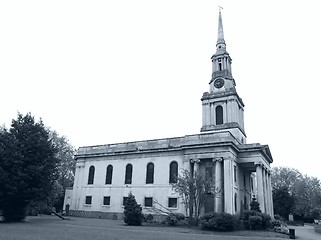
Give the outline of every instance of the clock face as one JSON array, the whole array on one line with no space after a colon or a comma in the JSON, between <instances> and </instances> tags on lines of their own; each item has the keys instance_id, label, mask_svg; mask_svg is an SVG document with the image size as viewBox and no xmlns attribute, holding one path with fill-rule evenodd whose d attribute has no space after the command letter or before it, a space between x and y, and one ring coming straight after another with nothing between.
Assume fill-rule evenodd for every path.
<instances>
[{"instance_id":1,"label":"clock face","mask_svg":"<svg viewBox=\"0 0 321 240\"><path fill-rule=\"evenodd\" d=\"M214 86L217 88L220 88L224 86L224 79L220 78L218 80L217 78L214 82Z\"/></svg>"}]
</instances>

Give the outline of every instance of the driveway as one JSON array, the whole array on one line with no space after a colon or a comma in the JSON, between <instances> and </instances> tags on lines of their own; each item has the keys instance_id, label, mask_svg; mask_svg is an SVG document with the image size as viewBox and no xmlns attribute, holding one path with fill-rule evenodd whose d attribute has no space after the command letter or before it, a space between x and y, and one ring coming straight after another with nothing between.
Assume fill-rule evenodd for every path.
<instances>
[{"instance_id":1,"label":"driveway","mask_svg":"<svg viewBox=\"0 0 321 240\"><path fill-rule=\"evenodd\" d=\"M307 240L321 240L321 234L319 234L314 231L314 227L310 225L307 225L303 226L289 226L289 228L294 228L295 230L295 234L298 239Z\"/></svg>"}]
</instances>

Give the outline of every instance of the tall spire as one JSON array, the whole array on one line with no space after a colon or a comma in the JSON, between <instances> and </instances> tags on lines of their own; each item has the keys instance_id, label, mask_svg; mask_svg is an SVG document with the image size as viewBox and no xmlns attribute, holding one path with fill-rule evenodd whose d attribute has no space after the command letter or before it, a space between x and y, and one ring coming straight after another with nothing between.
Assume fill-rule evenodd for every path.
<instances>
[{"instance_id":1,"label":"tall spire","mask_svg":"<svg viewBox=\"0 0 321 240\"><path fill-rule=\"evenodd\" d=\"M225 43L224 36L222 20L221 11L222 7L219 6L219 13L218 30L218 35L216 47L220 49L222 48L225 49L226 45Z\"/></svg>"}]
</instances>

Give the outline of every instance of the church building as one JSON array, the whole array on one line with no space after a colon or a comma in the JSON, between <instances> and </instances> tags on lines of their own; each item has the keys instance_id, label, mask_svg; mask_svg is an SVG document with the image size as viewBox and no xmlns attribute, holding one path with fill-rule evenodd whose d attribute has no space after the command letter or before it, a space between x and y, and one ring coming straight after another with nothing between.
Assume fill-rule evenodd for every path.
<instances>
[{"instance_id":1,"label":"church building","mask_svg":"<svg viewBox=\"0 0 321 240\"><path fill-rule=\"evenodd\" d=\"M202 104L202 126L199 134L170 138L80 147L75 155L76 163L76 170L73 188L66 191L64 207L68 209L70 215L79 216L107 218L121 218L124 210L123 206L129 193L132 192L138 203L142 205L143 213L148 213L156 202L175 212L185 214L185 207L178 194L172 189L171 184L175 182L183 169L204 173L208 177L212 179L219 194L212 194L203 207L202 213L213 212L224 212L232 214L238 214L245 209L249 209L249 205L254 196L258 200L262 212L273 216L273 207L271 181L271 169L270 165L273 161L268 145L255 144L247 144L244 126L244 104L236 90L236 84L232 74L232 60L226 49L221 13L219 11L218 32L215 54L211 57L212 65L212 73L208 92L203 93L201 100Z\"/></svg>"}]
</instances>

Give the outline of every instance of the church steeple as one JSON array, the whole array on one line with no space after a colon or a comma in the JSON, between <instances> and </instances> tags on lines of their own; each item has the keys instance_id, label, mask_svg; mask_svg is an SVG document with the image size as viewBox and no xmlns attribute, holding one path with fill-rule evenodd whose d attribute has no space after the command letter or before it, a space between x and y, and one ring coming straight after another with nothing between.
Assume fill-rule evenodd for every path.
<instances>
[{"instance_id":1,"label":"church steeple","mask_svg":"<svg viewBox=\"0 0 321 240\"><path fill-rule=\"evenodd\" d=\"M218 34L217 43L216 45L217 49L221 49L222 48L226 49L226 46L224 38L224 34L222 20L221 12L221 8L219 9L219 13L218 30Z\"/></svg>"},{"instance_id":2,"label":"church steeple","mask_svg":"<svg viewBox=\"0 0 321 240\"><path fill-rule=\"evenodd\" d=\"M232 67L231 69L232 60L229 54L226 50L226 45L224 37L221 9L220 7L218 22L218 31L216 47L216 53L211 57L212 63L212 76L209 85L210 87L209 92L205 92L202 97L203 113L203 120L201 132L216 131L223 131L221 130L229 131L241 143L245 143L246 136L244 129L244 111L243 109L244 105L242 100L237 94L235 86L236 86L235 81L232 75Z\"/></svg>"},{"instance_id":3,"label":"church steeple","mask_svg":"<svg viewBox=\"0 0 321 240\"><path fill-rule=\"evenodd\" d=\"M232 71L231 66L232 60L229 55L229 54L226 50L226 45L224 37L223 24L222 20L221 7L219 11L218 27L218 31L216 47L216 52L212 57L212 78L211 82L212 82L218 77L222 77L226 78L230 80L227 84L224 89L228 88L234 88L235 86L235 82L232 76ZM215 91L215 88L212 83L210 91Z\"/></svg>"}]
</instances>

